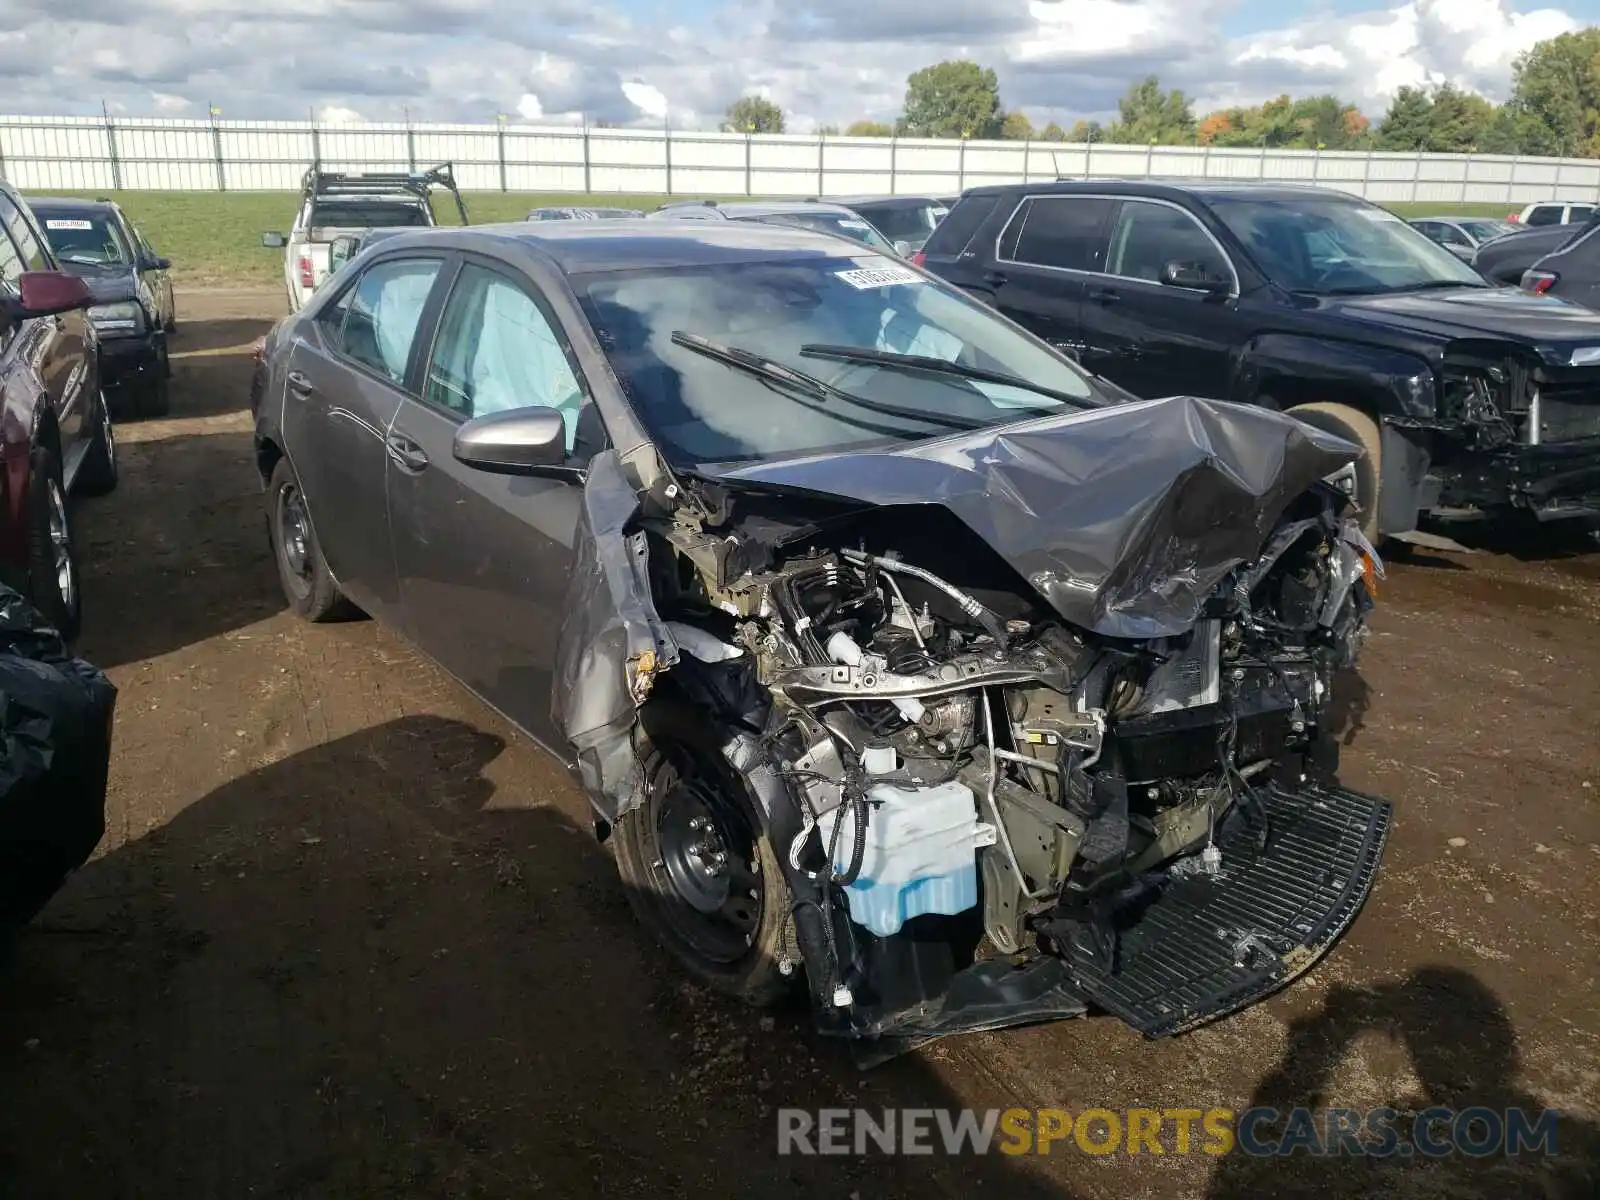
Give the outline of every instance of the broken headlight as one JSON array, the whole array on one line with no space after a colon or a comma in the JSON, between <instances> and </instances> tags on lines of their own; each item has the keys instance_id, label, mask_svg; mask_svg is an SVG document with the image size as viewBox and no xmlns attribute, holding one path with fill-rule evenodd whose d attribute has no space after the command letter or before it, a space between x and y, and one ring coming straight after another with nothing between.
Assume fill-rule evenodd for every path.
<instances>
[{"instance_id":1,"label":"broken headlight","mask_svg":"<svg viewBox=\"0 0 1600 1200\"><path fill-rule=\"evenodd\" d=\"M1433 420L1436 415L1436 394L1433 374L1426 370L1396 381L1396 390L1402 409L1408 417L1419 420Z\"/></svg>"}]
</instances>

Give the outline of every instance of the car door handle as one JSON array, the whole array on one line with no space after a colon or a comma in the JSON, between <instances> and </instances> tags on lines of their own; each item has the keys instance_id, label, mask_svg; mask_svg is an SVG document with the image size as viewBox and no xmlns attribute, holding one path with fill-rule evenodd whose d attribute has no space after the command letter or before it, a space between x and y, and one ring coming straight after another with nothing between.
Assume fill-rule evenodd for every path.
<instances>
[{"instance_id":1,"label":"car door handle","mask_svg":"<svg viewBox=\"0 0 1600 1200\"><path fill-rule=\"evenodd\" d=\"M403 470L413 473L422 472L429 464L429 458L420 446L403 434L391 433L386 437L386 447L389 457Z\"/></svg>"},{"instance_id":2,"label":"car door handle","mask_svg":"<svg viewBox=\"0 0 1600 1200\"><path fill-rule=\"evenodd\" d=\"M1088 289L1087 298L1092 301L1104 305L1112 304L1120 302L1121 296L1119 292L1110 288L1099 287Z\"/></svg>"},{"instance_id":3,"label":"car door handle","mask_svg":"<svg viewBox=\"0 0 1600 1200\"><path fill-rule=\"evenodd\" d=\"M990 270L983 273L983 279L985 283L996 286L1002 285L1007 282L1007 276L1002 272L994 270Z\"/></svg>"},{"instance_id":4,"label":"car door handle","mask_svg":"<svg viewBox=\"0 0 1600 1200\"><path fill-rule=\"evenodd\" d=\"M300 371L291 371L287 376L288 389L298 397L303 399L309 397L315 389L309 378Z\"/></svg>"}]
</instances>

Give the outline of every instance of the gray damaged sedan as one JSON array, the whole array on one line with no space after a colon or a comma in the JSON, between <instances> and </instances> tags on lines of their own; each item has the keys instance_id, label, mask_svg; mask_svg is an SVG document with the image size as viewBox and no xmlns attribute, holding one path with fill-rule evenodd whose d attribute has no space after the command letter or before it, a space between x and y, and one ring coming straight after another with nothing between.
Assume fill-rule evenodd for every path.
<instances>
[{"instance_id":1,"label":"gray damaged sedan","mask_svg":"<svg viewBox=\"0 0 1600 1200\"><path fill-rule=\"evenodd\" d=\"M851 1038L865 1064L942 1035L1108 1011L1151 1037L1183 1031L1256 1001L1309 968L1349 926L1370 890L1391 818L1390 804L1338 786L1335 689L1347 682L1383 568L1331 484L1358 449L1276 412L1185 397L1130 403L1050 347L956 290L902 262L822 233L759 224L616 221L427 230L373 245L262 344L251 399L273 551L289 605L310 621L360 609L391 625L576 772L639 918L697 980L758 1004L804 986L822 1032Z\"/></svg>"}]
</instances>

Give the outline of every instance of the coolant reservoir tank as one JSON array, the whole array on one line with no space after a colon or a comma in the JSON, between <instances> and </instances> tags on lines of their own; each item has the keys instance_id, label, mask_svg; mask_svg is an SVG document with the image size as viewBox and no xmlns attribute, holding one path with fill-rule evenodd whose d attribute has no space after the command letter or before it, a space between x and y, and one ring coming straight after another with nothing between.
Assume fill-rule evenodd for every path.
<instances>
[{"instance_id":1,"label":"coolant reservoir tank","mask_svg":"<svg viewBox=\"0 0 1600 1200\"><path fill-rule=\"evenodd\" d=\"M995 843L996 830L978 819L974 793L963 784L953 781L929 787L906 788L884 783L872 784L867 793L869 808L864 855L856 880L844 888L852 920L877 936L891 936L913 917L929 914L956 915L978 905L976 854L978 847ZM854 806L845 805L824 815L819 825L825 846L832 843L834 822L843 821L836 845L836 869L846 871L851 862L855 836Z\"/></svg>"}]
</instances>

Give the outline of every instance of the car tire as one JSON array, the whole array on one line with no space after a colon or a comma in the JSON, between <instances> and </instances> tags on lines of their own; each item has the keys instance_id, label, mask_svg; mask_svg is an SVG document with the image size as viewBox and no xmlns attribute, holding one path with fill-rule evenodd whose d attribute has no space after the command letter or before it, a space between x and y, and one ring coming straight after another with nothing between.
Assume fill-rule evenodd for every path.
<instances>
[{"instance_id":1,"label":"car tire","mask_svg":"<svg viewBox=\"0 0 1600 1200\"><path fill-rule=\"evenodd\" d=\"M119 465L114 429L106 397L103 391L98 396L95 433L74 482L75 490L90 495L103 495L115 489L119 479Z\"/></svg>"},{"instance_id":2,"label":"car tire","mask_svg":"<svg viewBox=\"0 0 1600 1200\"><path fill-rule=\"evenodd\" d=\"M28 600L67 642L76 639L81 627L81 586L60 466L51 450L38 448L31 457L28 499Z\"/></svg>"},{"instance_id":3,"label":"car tire","mask_svg":"<svg viewBox=\"0 0 1600 1200\"><path fill-rule=\"evenodd\" d=\"M698 709L660 695L640 710L648 741L643 751L647 784L644 804L620 817L613 834L614 853L627 899L638 919L693 979L714 991L760 1008L775 1004L793 992L799 975L787 976L779 969L791 905L790 893L775 854L759 820L756 800L745 781L724 758L716 724ZM691 846L696 840L703 849L708 843L727 855L727 865L711 870ZM699 831L691 825L697 816L710 824Z\"/></svg>"},{"instance_id":4,"label":"car tire","mask_svg":"<svg viewBox=\"0 0 1600 1200\"><path fill-rule=\"evenodd\" d=\"M317 623L346 619L357 611L343 595L320 550L297 476L287 458L279 459L272 472L267 489L269 535L283 593L291 609L305 621Z\"/></svg>"},{"instance_id":5,"label":"car tire","mask_svg":"<svg viewBox=\"0 0 1600 1200\"><path fill-rule=\"evenodd\" d=\"M1355 493L1353 498L1363 533L1376 545L1379 537L1378 524L1382 463L1381 439L1377 423L1365 414L1348 406L1331 403L1311 403L1290 408L1287 413L1314 427L1356 444L1362 448L1363 456L1353 465L1355 480Z\"/></svg>"}]
</instances>

